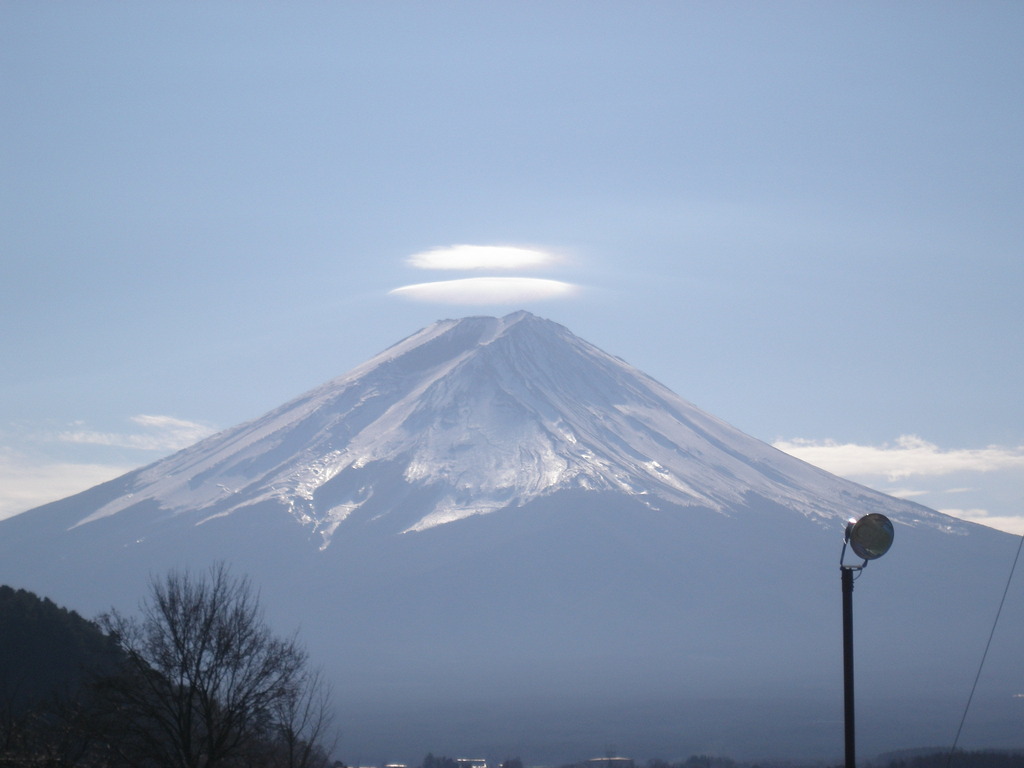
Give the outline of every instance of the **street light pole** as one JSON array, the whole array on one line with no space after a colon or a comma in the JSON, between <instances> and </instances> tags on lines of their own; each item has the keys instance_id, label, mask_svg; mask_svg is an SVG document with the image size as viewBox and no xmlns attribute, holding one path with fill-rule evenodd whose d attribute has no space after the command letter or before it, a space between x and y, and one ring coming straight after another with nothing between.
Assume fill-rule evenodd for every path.
<instances>
[{"instance_id":1,"label":"street light pole","mask_svg":"<svg viewBox=\"0 0 1024 768\"><path fill-rule=\"evenodd\" d=\"M854 686L854 666L852 613L853 575L855 567L841 566L842 586L844 677L845 749L845 768L856 768Z\"/></svg>"},{"instance_id":2,"label":"street light pole","mask_svg":"<svg viewBox=\"0 0 1024 768\"><path fill-rule=\"evenodd\" d=\"M869 560L876 559L885 554L892 545L894 533L892 523L884 515L873 513L847 524L840 560L842 591L844 679L845 768L856 768L853 638L852 602L854 574L863 571ZM860 565L847 565L843 562L847 546L864 562Z\"/></svg>"}]
</instances>

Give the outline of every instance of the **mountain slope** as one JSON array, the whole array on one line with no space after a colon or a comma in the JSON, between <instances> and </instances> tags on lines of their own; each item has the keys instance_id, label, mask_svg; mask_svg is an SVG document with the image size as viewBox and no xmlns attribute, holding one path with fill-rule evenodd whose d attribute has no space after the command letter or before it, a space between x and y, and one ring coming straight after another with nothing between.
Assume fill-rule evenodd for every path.
<instances>
[{"instance_id":1,"label":"mountain slope","mask_svg":"<svg viewBox=\"0 0 1024 768\"><path fill-rule=\"evenodd\" d=\"M867 511L887 509L887 498L832 477L743 434L695 408L653 380L552 323L522 312L505 317L442 321L410 337L352 371L247 424L225 431L118 481L119 495L76 522L80 525L153 503L162 511L187 515L199 523L270 501L281 504L327 546L344 521L364 508L378 515L390 512L374 500L384 481L407 486L422 514L401 530L418 531L473 515L514 507L562 490L615 491L687 507L698 506L725 512L754 495L813 518L834 519L837 507L854 499ZM907 524L959 525L920 508Z\"/></svg>"},{"instance_id":2,"label":"mountain slope","mask_svg":"<svg viewBox=\"0 0 1024 768\"><path fill-rule=\"evenodd\" d=\"M173 567L203 568L214 559L227 560L258 583L271 617L283 630L296 625L338 685L348 748L372 759L414 761L428 749L565 763L613 743L635 756L668 757L714 751L741 757L835 758L841 751L838 557L846 518L881 511L896 523L896 546L857 583L859 653L872 661L858 670L870 703L862 752L944 742L959 715L1016 547L1016 539L850 483L788 456L699 410L650 378L549 321L521 313L441 321L403 340L357 368L246 424L219 433L168 458L77 495L0 522L0 578L87 612L134 605L151 575ZM988 708L972 733L986 746L1005 746L1019 734L1006 713L1024 689L1024 662L1012 639L1024 634L1024 597L1016 584L987 663L993 675L974 707Z\"/></svg>"}]
</instances>

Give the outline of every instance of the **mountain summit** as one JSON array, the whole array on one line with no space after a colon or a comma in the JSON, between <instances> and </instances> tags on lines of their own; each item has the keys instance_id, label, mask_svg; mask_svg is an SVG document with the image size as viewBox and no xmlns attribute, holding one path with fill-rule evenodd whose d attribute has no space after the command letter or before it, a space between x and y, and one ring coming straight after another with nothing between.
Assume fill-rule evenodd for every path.
<instances>
[{"instance_id":1,"label":"mountain summit","mask_svg":"<svg viewBox=\"0 0 1024 768\"><path fill-rule=\"evenodd\" d=\"M438 321L351 371L246 424L223 431L178 453L84 492L0 522L0 582L26 588L87 614L138 604L148 578L172 568L201 569L220 559L253 579L275 624L297 628L339 691L346 761L414 762L429 750L558 765L603 751L610 742L635 757L679 758L698 753L747 758L836 760L842 750L839 553L846 519L880 511L897 527L894 549L857 584L858 606L859 701L866 707L861 753L950 743L1015 552L1017 538L852 484L787 455L701 411L654 380L554 323L521 311L505 316ZM1007 601L963 744L1020 747L1011 707L1020 708L1024 668L1016 640L1024 634L1024 596L1016 585Z\"/></svg>"},{"instance_id":2,"label":"mountain summit","mask_svg":"<svg viewBox=\"0 0 1024 768\"><path fill-rule=\"evenodd\" d=\"M121 493L76 523L81 526L107 516L153 506L200 523L266 503L277 503L316 535L322 548L359 520L393 533L420 531L475 515L519 507L556 492L572 490L620 492L637 498L652 508L665 503L726 513L764 499L820 522L830 523L853 498L863 511L886 511L888 498L836 478L784 454L706 414L623 361L605 353L555 323L521 311L502 318L482 317L440 321L409 337L360 366L256 420L225 431L115 482ZM919 508L907 523L959 527L957 523Z\"/></svg>"}]
</instances>

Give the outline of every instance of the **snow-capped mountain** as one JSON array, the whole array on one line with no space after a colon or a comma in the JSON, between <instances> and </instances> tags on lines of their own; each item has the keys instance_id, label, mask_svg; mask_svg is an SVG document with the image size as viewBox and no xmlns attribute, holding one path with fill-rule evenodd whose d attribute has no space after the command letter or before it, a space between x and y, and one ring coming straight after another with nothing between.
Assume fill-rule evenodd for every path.
<instances>
[{"instance_id":1,"label":"snow-capped mountain","mask_svg":"<svg viewBox=\"0 0 1024 768\"><path fill-rule=\"evenodd\" d=\"M821 522L833 522L854 495L862 509L887 509L889 500L824 473L747 436L703 412L621 360L603 352L554 323L520 311L504 318L480 317L438 322L388 349L365 364L254 421L223 432L119 481L123 493L75 523L81 525L151 503L172 514L187 514L197 524L269 501L280 503L327 547L345 521L357 515L388 516L396 507L394 496L379 504L380 484L403 485L415 500L415 513L398 530L419 531L474 515L520 506L562 490L622 492L653 506L664 503L729 512L754 495ZM960 528L959 523L918 508L905 523Z\"/></svg>"},{"instance_id":2,"label":"snow-capped mountain","mask_svg":"<svg viewBox=\"0 0 1024 768\"><path fill-rule=\"evenodd\" d=\"M87 614L137 603L151 574L223 560L254 578L273 621L296 628L337 683L347 761L416 761L428 750L555 763L579 759L612 743L633 756L680 758L702 751L754 758L836 758L842 749L838 558L846 519L880 511L897 525L894 549L858 583L858 652L871 662L858 668L866 703L861 752L948 743L956 726L1016 550L1017 539L848 482L793 458L707 414L642 373L551 322L520 311L504 318L478 317L436 322L347 373L262 416L101 486L0 522L0 581L33 590ZM1024 634L1024 595L1018 582L1009 596L964 746L1019 746L1024 664L1015 640Z\"/></svg>"}]
</instances>

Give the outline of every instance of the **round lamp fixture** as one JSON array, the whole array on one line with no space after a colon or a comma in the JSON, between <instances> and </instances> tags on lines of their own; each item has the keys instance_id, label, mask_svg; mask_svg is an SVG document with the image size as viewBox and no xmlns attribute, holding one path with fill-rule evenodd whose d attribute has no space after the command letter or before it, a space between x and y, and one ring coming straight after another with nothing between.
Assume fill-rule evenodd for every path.
<instances>
[{"instance_id":1,"label":"round lamp fixture","mask_svg":"<svg viewBox=\"0 0 1024 768\"><path fill-rule=\"evenodd\" d=\"M845 536L851 548L856 555L866 561L876 559L886 554L892 545L894 537L894 529L892 523L886 516L876 513L872 513L862 517L858 520L847 525Z\"/></svg>"}]
</instances>

